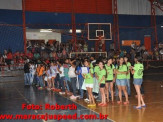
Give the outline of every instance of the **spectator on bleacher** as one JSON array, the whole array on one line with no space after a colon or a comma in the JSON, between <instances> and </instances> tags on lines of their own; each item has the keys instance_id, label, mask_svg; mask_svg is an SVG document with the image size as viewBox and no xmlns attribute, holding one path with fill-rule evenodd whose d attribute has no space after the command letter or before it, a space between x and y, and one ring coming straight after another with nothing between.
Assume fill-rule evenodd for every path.
<instances>
[{"instance_id":1,"label":"spectator on bleacher","mask_svg":"<svg viewBox=\"0 0 163 122\"><path fill-rule=\"evenodd\" d=\"M19 55L20 57L25 58L25 55L22 51Z\"/></svg>"},{"instance_id":2,"label":"spectator on bleacher","mask_svg":"<svg viewBox=\"0 0 163 122\"><path fill-rule=\"evenodd\" d=\"M120 54L119 57L124 57L124 51L122 50L120 50Z\"/></svg>"},{"instance_id":3,"label":"spectator on bleacher","mask_svg":"<svg viewBox=\"0 0 163 122\"><path fill-rule=\"evenodd\" d=\"M61 59L62 57L62 52L60 50L57 54L58 59Z\"/></svg>"},{"instance_id":4,"label":"spectator on bleacher","mask_svg":"<svg viewBox=\"0 0 163 122\"><path fill-rule=\"evenodd\" d=\"M159 52L160 54L160 59L163 60L163 48L159 50L161 51Z\"/></svg>"},{"instance_id":5,"label":"spectator on bleacher","mask_svg":"<svg viewBox=\"0 0 163 122\"><path fill-rule=\"evenodd\" d=\"M58 60L58 57L56 52L53 52L52 55L53 60Z\"/></svg>"},{"instance_id":6,"label":"spectator on bleacher","mask_svg":"<svg viewBox=\"0 0 163 122\"><path fill-rule=\"evenodd\" d=\"M147 50L145 50L143 54L144 55L142 55L144 60L147 60L149 56L149 54Z\"/></svg>"},{"instance_id":7,"label":"spectator on bleacher","mask_svg":"<svg viewBox=\"0 0 163 122\"><path fill-rule=\"evenodd\" d=\"M18 61L18 67L19 65L18 69L22 69L22 68L24 64L24 58L22 57L20 57Z\"/></svg>"},{"instance_id":8,"label":"spectator on bleacher","mask_svg":"<svg viewBox=\"0 0 163 122\"><path fill-rule=\"evenodd\" d=\"M15 63L18 63L19 56L19 52L17 50L17 53L16 51L14 55L13 53L13 58Z\"/></svg>"},{"instance_id":9,"label":"spectator on bleacher","mask_svg":"<svg viewBox=\"0 0 163 122\"><path fill-rule=\"evenodd\" d=\"M41 43L41 51L44 51L45 49L45 43Z\"/></svg>"},{"instance_id":10,"label":"spectator on bleacher","mask_svg":"<svg viewBox=\"0 0 163 122\"><path fill-rule=\"evenodd\" d=\"M30 50L28 54L27 52L27 55L28 59L33 59L33 54Z\"/></svg>"},{"instance_id":11,"label":"spectator on bleacher","mask_svg":"<svg viewBox=\"0 0 163 122\"><path fill-rule=\"evenodd\" d=\"M67 49L63 48L62 53L63 58L66 58L67 57L66 50Z\"/></svg>"},{"instance_id":12,"label":"spectator on bleacher","mask_svg":"<svg viewBox=\"0 0 163 122\"><path fill-rule=\"evenodd\" d=\"M8 66L8 70L10 70L10 68L11 62L13 58L11 50L8 50L6 61L6 62Z\"/></svg>"},{"instance_id":13,"label":"spectator on bleacher","mask_svg":"<svg viewBox=\"0 0 163 122\"><path fill-rule=\"evenodd\" d=\"M1 54L0 55L0 72L2 69L1 65L2 66L6 65L5 64L4 60Z\"/></svg>"},{"instance_id":14,"label":"spectator on bleacher","mask_svg":"<svg viewBox=\"0 0 163 122\"><path fill-rule=\"evenodd\" d=\"M35 52L34 55L34 59L36 60L40 59L40 54L37 52Z\"/></svg>"},{"instance_id":15,"label":"spectator on bleacher","mask_svg":"<svg viewBox=\"0 0 163 122\"><path fill-rule=\"evenodd\" d=\"M159 60L159 53L157 48L154 48L154 58L155 60Z\"/></svg>"},{"instance_id":16,"label":"spectator on bleacher","mask_svg":"<svg viewBox=\"0 0 163 122\"><path fill-rule=\"evenodd\" d=\"M45 60L49 58L49 54L45 51L41 53L43 54L41 55L42 59L44 59Z\"/></svg>"},{"instance_id":17,"label":"spectator on bleacher","mask_svg":"<svg viewBox=\"0 0 163 122\"><path fill-rule=\"evenodd\" d=\"M84 48L84 52L88 52L88 46L86 42L85 41Z\"/></svg>"},{"instance_id":18,"label":"spectator on bleacher","mask_svg":"<svg viewBox=\"0 0 163 122\"><path fill-rule=\"evenodd\" d=\"M4 53L2 57L3 57L4 61L6 61L7 57L7 50L4 50Z\"/></svg>"},{"instance_id":19,"label":"spectator on bleacher","mask_svg":"<svg viewBox=\"0 0 163 122\"><path fill-rule=\"evenodd\" d=\"M139 44L136 49L136 56L141 56L141 48Z\"/></svg>"},{"instance_id":20,"label":"spectator on bleacher","mask_svg":"<svg viewBox=\"0 0 163 122\"><path fill-rule=\"evenodd\" d=\"M132 42L131 47L131 49L135 50L136 48L136 43L134 42Z\"/></svg>"},{"instance_id":21,"label":"spectator on bleacher","mask_svg":"<svg viewBox=\"0 0 163 122\"><path fill-rule=\"evenodd\" d=\"M30 41L27 41L27 50L31 51L32 49L32 45Z\"/></svg>"}]
</instances>

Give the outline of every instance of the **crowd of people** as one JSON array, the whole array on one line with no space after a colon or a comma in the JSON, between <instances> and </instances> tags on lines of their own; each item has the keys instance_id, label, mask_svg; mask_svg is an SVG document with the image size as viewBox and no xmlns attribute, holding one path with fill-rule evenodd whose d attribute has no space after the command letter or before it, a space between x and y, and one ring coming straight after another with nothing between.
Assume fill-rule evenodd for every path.
<instances>
[{"instance_id":1,"label":"crowd of people","mask_svg":"<svg viewBox=\"0 0 163 122\"><path fill-rule=\"evenodd\" d=\"M3 55L0 54L0 70L4 70L2 66L7 66L7 70L12 70L14 64L16 69L24 69L25 86L30 86L32 85L38 87L39 91L45 89L49 91L59 92L62 95L66 94L70 95L70 99L76 100L77 99L84 99L84 101L89 103L88 106L96 106L96 101L100 100L99 106L106 106L108 102L115 103L114 96L119 96L118 104L122 104L122 96L126 97L125 98L124 104L129 104L128 98L131 94L130 84L131 84L131 74L133 74L133 81L137 95L138 99L138 105L134 108L140 109L146 106L143 100L142 95L144 91L143 87L141 87L144 67L141 62L144 60L162 60L163 55L162 47L161 49L155 48L153 52L151 53L148 52L142 44L142 46L138 46L133 43L131 46L131 50L129 53L125 50L114 50L114 48L110 48L108 55L109 58L105 58L102 54L98 55L84 54L73 55L73 58L69 59L69 54L75 50L73 43L57 43L59 42L50 43L44 44L46 43L37 44L39 43L32 44L28 41L27 48L27 52L26 56L23 52L16 52L14 53L10 50L5 50ZM77 46L77 52L88 52L88 47L87 43L81 43L76 44L75 49ZM91 48L91 51L94 51L94 48ZM101 49L98 50L102 51ZM130 61L127 60L130 59Z\"/></svg>"},{"instance_id":2,"label":"crowd of people","mask_svg":"<svg viewBox=\"0 0 163 122\"><path fill-rule=\"evenodd\" d=\"M16 65L15 67L19 69L23 69L22 68L21 66L24 64L24 60L27 59L34 60L39 62L42 61L47 62L51 60L65 59L69 57L70 53L75 51L76 52L86 52L90 51L93 52L96 50L92 47L89 51L88 46L89 45L85 42L81 41L76 44L76 46L70 42L66 43L53 42L51 43L47 42L46 44L44 43L32 43L29 41L28 40L27 47L27 53L21 52L18 51L14 53L13 54L11 50L4 50L4 54L0 54L0 67L5 66L9 67L4 69L9 70L14 68L9 66L12 65ZM126 56L130 58L132 65L134 62L134 57L137 55L141 57L142 57L143 61L152 60L163 60L163 46L159 46L159 48L154 48L153 51L147 51L144 46L145 45L139 45L139 46L134 43L131 46L131 48L130 52L122 49L123 50L115 50L113 45L111 44L112 46L108 52L108 57L112 57L116 59L117 58ZM99 49L98 52L102 52L102 48L101 50L99 45ZM2 69L1 67L0 70Z\"/></svg>"},{"instance_id":3,"label":"crowd of people","mask_svg":"<svg viewBox=\"0 0 163 122\"><path fill-rule=\"evenodd\" d=\"M142 58L139 56L134 58L135 63L132 66L127 57L120 57L115 60L114 58L96 57L94 54L89 57L85 56L73 58L73 59L66 58L66 59L51 60L47 62L41 61L43 62L35 62L31 60L25 60L24 70L25 74L25 86L29 86L32 85L38 87L39 90L45 90L57 92L62 95L70 95L70 99L74 100L79 99L84 99L85 102L87 102L89 107L96 106L96 101L100 100L101 101L97 106L107 106L107 103L110 102L113 104L115 103L114 96L118 96L117 104L124 104L126 105L130 103L128 98L131 94L130 84L131 80L131 74L133 74L133 84L134 84L138 99L138 105L134 108L139 109L146 106L142 97L142 92L141 87L143 80L143 73L144 67L142 63L141 64ZM125 97L125 101L123 102L122 98L123 94Z\"/></svg>"}]
</instances>

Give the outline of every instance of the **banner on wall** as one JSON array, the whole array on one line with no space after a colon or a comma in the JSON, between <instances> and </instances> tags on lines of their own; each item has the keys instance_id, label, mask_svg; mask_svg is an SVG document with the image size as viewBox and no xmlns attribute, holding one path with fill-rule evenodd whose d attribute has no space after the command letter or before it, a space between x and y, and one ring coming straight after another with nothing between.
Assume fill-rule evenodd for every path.
<instances>
[{"instance_id":1,"label":"banner on wall","mask_svg":"<svg viewBox=\"0 0 163 122\"><path fill-rule=\"evenodd\" d=\"M136 45L140 45L141 41L142 40L122 40L122 46L131 46L131 44L135 43Z\"/></svg>"}]
</instances>

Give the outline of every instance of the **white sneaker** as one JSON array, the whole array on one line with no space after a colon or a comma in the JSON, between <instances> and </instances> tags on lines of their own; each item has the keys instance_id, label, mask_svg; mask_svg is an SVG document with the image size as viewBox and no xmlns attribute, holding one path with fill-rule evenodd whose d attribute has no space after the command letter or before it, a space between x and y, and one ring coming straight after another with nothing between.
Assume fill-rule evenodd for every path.
<instances>
[{"instance_id":1,"label":"white sneaker","mask_svg":"<svg viewBox=\"0 0 163 122\"><path fill-rule=\"evenodd\" d=\"M99 98L97 97L99 96L94 96L95 99Z\"/></svg>"},{"instance_id":2,"label":"white sneaker","mask_svg":"<svg viewBox=\"0 0 163 122\"><path fill-rule=\"evenodd\" d=\"M89 102L89 99L87 98L83 100L86 102Z\"/></svg>"},{"instance_id":3,"label":"white sneaker","mask_svg":"<svg viewBox=\"0 0 163 122\"><path fill-rule=\"evenodd\" d=\"M80 96L75 96L76 98L80 98Z\"/></svg>"},{"instance_id":4,"label":"white sneaker","mask_svg":"<svg viewBox=\"0 0 163 122\"><path fill-rule=\"evenodd\" d=\"M52 89L48 88L46 89L49 91Z\"/></svg>"},{"instance_id":5,"label":"white sneaker","mask_svg":"<svg viewBox=\"0 0 163 122\"><path fill-rule=\"evenodd\" d=\"M71 98L69 99L71 99L75 96L73 95L69 97Z\"/></svg>"},{"instance_id":6,"label":"white sneaker","mask_svg":"<svg viewBox=\"0 0 163 122\"><path fill-rule=\"evenodd\" d=\"M61 95L64 93L60 92L58 93Z\"/></svg>"},{"instance_id":7,"label":"white sneaker","mask_svg":"<svg viewBox=\"0 0 163 122\"><path fill-rule=\"evenodd\" d=\"M62 92L63 95L65 95L65 92Z\"/></svg>"},{"instance_id":8,"label":"white sneaker","mask_svg":"<svg viewBox=\"0 0 163 122\"><path fill-rule=\"evenodd\" d=\"M70 98L70 99L75 100L76 100L76 96L72 95Z\"/></svg>"}]
</instances>

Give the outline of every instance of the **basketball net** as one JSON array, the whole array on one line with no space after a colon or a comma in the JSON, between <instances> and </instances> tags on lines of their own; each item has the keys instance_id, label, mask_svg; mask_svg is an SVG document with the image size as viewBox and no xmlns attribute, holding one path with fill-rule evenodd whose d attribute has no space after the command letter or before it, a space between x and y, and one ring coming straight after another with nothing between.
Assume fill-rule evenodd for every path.
<instances>
[{"instance_id":1,"label":"basketball net","mask_svg":"<svg viewBox=\"0 0 163 122\"><path fill-rule=\"evenodd\" d=\"M105 40L104 37L100 36L99 37L99 42L102 42L100 43L105 44Z\"/></svg>"}]
</instances>

